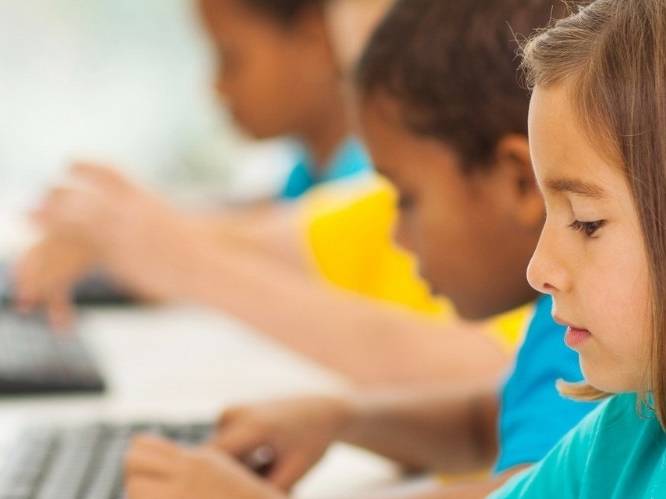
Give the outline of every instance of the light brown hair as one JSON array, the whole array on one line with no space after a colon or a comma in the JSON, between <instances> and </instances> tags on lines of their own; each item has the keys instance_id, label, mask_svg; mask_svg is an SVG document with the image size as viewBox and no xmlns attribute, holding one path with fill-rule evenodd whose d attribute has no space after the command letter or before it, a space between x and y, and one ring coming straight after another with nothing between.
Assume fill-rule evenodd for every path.
<instances>
[{"instance_id":1,"label":"light brown hair","mask_svg":"<svg viewBox=\"0 0 666 499\"><path fill-rule=\"evenodd\" d=\"M597 0L583 7L569 17L556 23L528 42L524 48L524 67L530 84L545 87L566 83L575 109L590 139L607 157L622 165L638 211L648 259L650 280L652 344L650 364L646 373L653 407L662 427L666 428L666 305L662 302L666 296L666 0ZM560 387L564 394L588 400L602 398L608 395L587 385L564 385ZM651 398L642 394L645 403Z\"/></svg>"}]
</instances>

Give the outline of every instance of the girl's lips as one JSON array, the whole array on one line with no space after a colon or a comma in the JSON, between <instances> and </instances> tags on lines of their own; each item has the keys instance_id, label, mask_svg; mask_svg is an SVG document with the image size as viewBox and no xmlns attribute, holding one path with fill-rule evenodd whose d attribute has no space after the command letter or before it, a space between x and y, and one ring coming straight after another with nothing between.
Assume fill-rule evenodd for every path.
<instances>
[{"instance_id":1,"label":"girl's lips","mask_svg":"<svg viewBox=\"0 0 666 499\"><path fill-rule=\"evenodd\" d=\"M565 338L565 342L569 348L574 349L581 346L584 343L591 337L591 333L585 329L581 329L570 327L568 327L566 333Z\"/></svg>"}]
</instances>

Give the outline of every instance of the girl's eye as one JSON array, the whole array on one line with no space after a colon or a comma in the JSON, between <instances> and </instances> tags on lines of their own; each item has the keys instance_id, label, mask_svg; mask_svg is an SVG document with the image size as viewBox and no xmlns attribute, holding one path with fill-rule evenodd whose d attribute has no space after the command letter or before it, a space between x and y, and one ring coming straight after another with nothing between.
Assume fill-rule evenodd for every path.
<instances>
[{"instance_id":1,"label":"girl's eye","mask_svg":"<svg viewBox=\"0 0 666 499\"><path fill-rule=\"evenodd\" d=\"M569 227L573 229L584 234L588 237L593 237L599 229L600 229L605 225L606 221L603 220L590 222L584 222L576 220Z\"/></svg>"}]
</instances>

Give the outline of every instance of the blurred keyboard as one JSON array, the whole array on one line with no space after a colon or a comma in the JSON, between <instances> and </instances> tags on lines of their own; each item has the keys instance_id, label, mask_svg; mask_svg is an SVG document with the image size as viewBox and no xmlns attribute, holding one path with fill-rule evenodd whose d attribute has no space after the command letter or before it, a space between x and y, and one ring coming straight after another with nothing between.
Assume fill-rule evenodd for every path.
<instances>
[{"instance_id":1,"label":"blurred keyboard","mask_svg":"<svg viewBox=\"0 0 666 499\"><path fill-rule=\"evenodd\" d=\"M99 424L65 429L33 429L25 432L5 456L5 463L0 475L0 499L121 499L125 497L123 486L123 467L124 455L131 437L139 433L149 433L165 437L182 444L195 445L205 442L212 430L212 426L200 424L180 425L149 424L113 425Z\"/></svg>"},{"instance_id":2,"label":"blurred keyboard","mask_svg":"<svg viewBox=\"0 0 666 499\"><path fill-rule=\"evenodd\" d=\"M6 396L69 393L91 393L102 392L105 388L105 383L93 359L83 343L82 339L72 332L53 332L42 317L35 315L23 316L7 308L0 307L0 396Z\"/></svg>"},{"instance_id":3,"label":"blurred keyboard","mask_svg":"<svg viewBox=\"0 0 666 499\"><path fill-rule=\"evenodd\" d=\"M90 306L106 306L135 305L137 301L130 293L117 284L110 278L102 272L96 271L89 274L77 283L72 293L72 299L77 305ZM6 262L0 262L0 302L7 303L12 303L15 298L13 280L11 274L11 266Z\"/></svg>"}]
</instances>

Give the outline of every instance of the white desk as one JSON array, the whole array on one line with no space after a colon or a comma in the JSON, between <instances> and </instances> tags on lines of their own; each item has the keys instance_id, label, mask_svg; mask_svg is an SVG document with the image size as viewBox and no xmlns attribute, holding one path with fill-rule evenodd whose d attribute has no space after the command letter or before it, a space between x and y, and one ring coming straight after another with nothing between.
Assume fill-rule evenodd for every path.
<instances>
[{"instance_id":1,"label":"white desk","mask_svg":"<svg viewBox=\"0 0 666 499\"><path fill-rule=\"evenodd\" d=\"M97 397L67 397L20 399L0 399L0 447L9 444L23 425L38 423L73 423L93 420L126 421L137 419L155 419L169 421L206 420L215 418L222 408L238 402L307 393L338 392L347 388L344 380L291 353L233 321L218 314L190 308L156 308L152 309L100 309L83 312L79 326L83 336L102 366L110 386L108 393ZM338 497L342 494L396 481L397 472L389 463L363 452L338 445L297 490L296 497L308 498Z\"/></svg>"}]
</instances>

